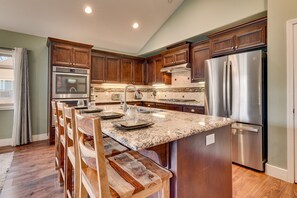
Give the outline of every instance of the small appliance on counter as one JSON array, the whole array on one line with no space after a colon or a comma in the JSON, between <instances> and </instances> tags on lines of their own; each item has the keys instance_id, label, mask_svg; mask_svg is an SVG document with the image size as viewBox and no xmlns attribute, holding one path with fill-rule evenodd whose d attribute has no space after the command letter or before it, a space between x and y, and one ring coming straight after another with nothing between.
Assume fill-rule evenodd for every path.
<instances>
[{"instance_id":1,"label":"small appliance on counter","mask_svg":"<svg viewBox=\"0 0 297 198\"><path fill-rule=\"evenodd\" d=\"M143 96L142 92L138 89L135 93L134 96L135 94L135 99L140 100L141 100Z\"/></svg>"}]
</instances>

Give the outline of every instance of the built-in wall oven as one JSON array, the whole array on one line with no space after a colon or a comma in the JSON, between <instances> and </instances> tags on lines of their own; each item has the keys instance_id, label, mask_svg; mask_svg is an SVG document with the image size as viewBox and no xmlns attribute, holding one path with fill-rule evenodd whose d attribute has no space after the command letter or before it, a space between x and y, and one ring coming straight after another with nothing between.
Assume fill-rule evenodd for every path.
<instances>
[{"instance_id":1,"label":"built-in wall oven","mask_svg":"<svg viewBox=\"0 0 297 198\"><path fill-rule=\"evenodd\" d=\"M52 79L52 98L55 99L74 99L89 98L90 80L90 70L88 69L77 68L65 67L57 66L53 66Z\"/></svg>"}]
</instances>

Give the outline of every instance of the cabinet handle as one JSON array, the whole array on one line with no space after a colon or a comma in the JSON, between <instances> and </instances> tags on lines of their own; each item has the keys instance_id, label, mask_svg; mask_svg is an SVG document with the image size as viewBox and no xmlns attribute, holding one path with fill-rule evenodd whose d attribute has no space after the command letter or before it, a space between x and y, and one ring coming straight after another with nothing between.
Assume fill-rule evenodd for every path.
<instances>
[{"instance_id":1,"label":"cabinet handle","mask_svg":"<svg viewBox=\"0 0 297 198\"><path fill-rule=\"evenodd\" d=\"M239 46L235 46L235 49L239 48L237 47Z\"/></svg>"},{"instance_id":2,"label":"cabinet handle","mask_svg":"<svg viewBox=\"0 0 297 198\"><path fill-rule=\"evenodd\" d=\"M230 48L233 50L234 50L234 47Z\"/></svg>"},{"instance_id":3,"label":"cabinet handle","mask_svg":"<svg viewBox=\"0 0 297 198\"><path fill-rule=\"evenodd\" d=\"M195 110L193 109L191 109L191 112L195 112Z\"/></svg>"}]
</instances>

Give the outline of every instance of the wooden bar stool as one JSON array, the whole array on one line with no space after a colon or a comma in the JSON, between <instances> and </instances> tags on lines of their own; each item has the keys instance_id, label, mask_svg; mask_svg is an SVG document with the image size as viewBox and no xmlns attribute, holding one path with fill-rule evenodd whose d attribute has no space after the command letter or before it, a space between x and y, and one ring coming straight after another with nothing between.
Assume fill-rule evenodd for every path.
<instances>
[{"instance_id":1,"label":"wooden bar stool","mask_svg":"<svg viewBox=\"0 0 297 198\"><path fill-rule=\"evenodd\" d=\"M58 137L59 141L58 142L58 150L59 168L60 166L59 173L59 182L61 186L64 183L65 179L64 164L65 142L65 135L64 130L65 132L64 121L64 109L65 103L61 102L57 102L57 113L58 131L59 132Z\"/></svg>"},{"instance_id":2,"label":"wooden bar stool","mask_svg":"<svg viewBox=\"0 0 297 198\"><path fill-rule=\"evenodd\" d=\"M78 197L79 187L77 184L79 184L79 173L78 164L79 160L76 160L78 151L76 132L75 123L75 111L76 111L74 107L70 107L64 106L64 111L63 109L64 117L63 115L64 120L65 136L65 152L64 150L65 158L65 169L64 167L65 172L64 193L65 197ZM105 152L108 156L112 156L129 150L108 136L103 140L104 144L104 148ZM86 142L90 149L94 147L94 140L91 136ZM74 193L73 190L73 177L72 173L74 169ZM81 111L77 111L78 114Z\"/></svg>"},{"instance_id":3,"label":"wooden bar stool","mask_svg":"<svg viewBox=\"0 0 297 198\"><path fill-rule=\"evenodd\" d=\"M155 193L160 191L159 196L168 198L170 196L169 189L169 181L172 176L171 172L161 167L151 160L134 151L129 151L110 157L105 158L101 127L99 118L88 117L76 114L76 127L78 142L78 157L81 178L80 189L80 197L84 198L89 196L92 198L104 197L102 198L115 197L147 197ZM87 138L89 136L94 136L94 149L90 149L86 144Z\"/></svg>"},{"instance_id":4,"label":"wooden bar stool","mask_svg":"<svg viewBox=\"0 0 297 198\"><path fill-rule=\"evenodd\" d=\"M55 169L58 170L60 169L60 164L58 156L59 154L59 147L58 149L59 144L58 144L60 140L59 139L59 130L57 118L57 106L56 101L51 101L52 113L52 118L55 124Z\"/></svg>"}]
</instances>

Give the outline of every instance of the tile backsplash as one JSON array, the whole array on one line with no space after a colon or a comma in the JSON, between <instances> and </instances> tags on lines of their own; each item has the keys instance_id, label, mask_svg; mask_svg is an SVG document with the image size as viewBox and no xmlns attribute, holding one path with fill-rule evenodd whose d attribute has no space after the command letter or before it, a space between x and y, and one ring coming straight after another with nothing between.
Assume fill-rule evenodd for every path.
<instances>
[{"instance_id":1,"label":"tile backsplash","mask_svg":"<svg viewBox=\"0 0 297 198\"><path fill-rule=\"evenodd\" d=\"M156 90L157 93L155 99L165 99L163 98L172 99L193 99L198 101L203 104L204 98L204 83L191 83L191 74L190 71L175 73L172 74L172 85L156 86L158 87L141 85L142 86L135 86L140 89L143 95L143 100L150 100L154 99L153 90ZM123 94L125 85L114 85L96 84L92 84L92 89L91 94L92 96L92 100L104 102L102 101L111 101L111 94ZM129 100L134 99L134 91L129 91L127 94L127 99Z\"/></svg>"}]
</instances>

